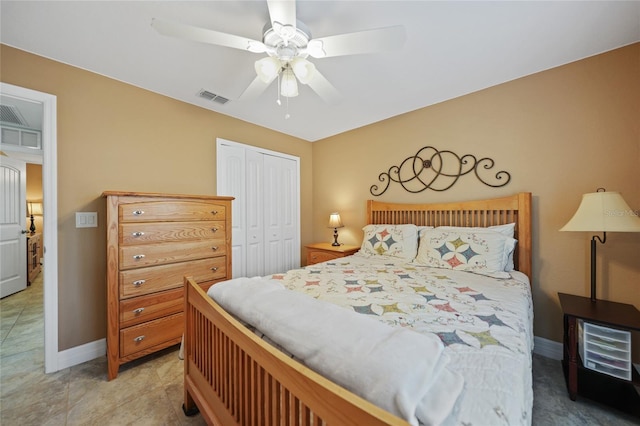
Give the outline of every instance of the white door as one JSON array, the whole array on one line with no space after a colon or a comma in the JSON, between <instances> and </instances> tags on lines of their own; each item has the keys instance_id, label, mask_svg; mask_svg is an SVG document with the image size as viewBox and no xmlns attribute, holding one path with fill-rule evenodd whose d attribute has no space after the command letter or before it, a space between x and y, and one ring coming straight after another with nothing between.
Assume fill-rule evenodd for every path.
<instances>
[{"instance_id":1,"label":"white door","mask_svg":"<svg viewBox=\"0 0 640 426\"><path fill-rule=\"evenodd\" d=\"M27 285L26 227L26 163L20 160L9 158L5 156L0 156L0 182L2 206L0 210L0 297L4 297L25 289Z\"/></svg>"},{"instance_id":2,"label":"white door","mask_svg":"<svg viewBox=\"0 0 640 426\"><path fill-rule=\"evenodd\" d=\"M245 207L246 219L246 257L243 261L246 266L246 276L251 277L265 275L264 214L264 193L263 189L264 181L264 155L254 150L246 150L246 170L245 177L246 199Z\"/></svg>"},{"instance_id":3,"label":"white door","mask_svg":"<svg viewBox=\"0 0 640 426\"><path fill-rule=\"evenodd\" d=\"M245 180L245 153L244 149L231 145L218 143L217 152L217 194L221 196L231 196L235 197L232 203L232 277L242 277L247 276L245 262L239 261L246 256L246 249L245 244L246 238L246 216L244 212L246 211Z\"/></svg>"},{"instance_id":4,"label":"white door","mask_svg":"<svg viewBox=\"0 0 640 426\"><path fill-rule=\"evenodd\" d=\"M269 155L264 155L264 180L263 191L265 200L264 219L264 232L266 244L265 257L265 275L285 271L298 267L299 249L296 238L298 229L297 218L297 169L295 161L285 158Z\"/></svg>"},{"instance_id":5,"label":"white door","mask_svg":"<svg viewBox=\"0 0 640 426\"><path fill-rule=\"evenodd\" d=\"M232 224L233 231L232 235L233 277L251 276L261 276L300 267L299 208L299 158L219 139L217 143L217 194L234 196Z\"/></svg>"}]
</instances>

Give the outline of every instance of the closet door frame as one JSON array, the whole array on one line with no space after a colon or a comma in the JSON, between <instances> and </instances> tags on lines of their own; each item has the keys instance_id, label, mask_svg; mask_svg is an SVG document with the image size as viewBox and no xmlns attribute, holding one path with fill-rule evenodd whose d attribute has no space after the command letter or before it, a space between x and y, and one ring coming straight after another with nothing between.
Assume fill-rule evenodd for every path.
<instances>
[{"instance_id":1,"label":"closet door frame","mask_svg":"<svg viewBox=\"0 0 640 426\"><path fill-rule=\"evenodd\" d=\"M248 230L248 205L247 200L239 197L246 197L247 193L246 185L249 169L247 165L247 158L252 157L256 154L281 158L295 162L295 194L292 193L294 200L295 233L293 239L293 268L300 267L300 158L290 155L224 139L216 138L216 161L217 195L228 195L240 198L232 202L232 233L233 277L247 276L248 270L245 259L248 253L248 239L254 230ZM223 155L220 155L222 145L235 150L242 159L242 165L238 165L236 170L229 170ZM230 179L243 179L242 182L229 182ZM263 197L256 203L269 202Z\"/></svg>"}]
</instances>

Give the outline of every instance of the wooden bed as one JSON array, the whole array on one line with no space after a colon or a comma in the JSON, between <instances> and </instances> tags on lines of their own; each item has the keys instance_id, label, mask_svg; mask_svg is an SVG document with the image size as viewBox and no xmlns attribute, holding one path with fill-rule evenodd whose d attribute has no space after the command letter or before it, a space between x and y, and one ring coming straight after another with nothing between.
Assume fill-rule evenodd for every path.
<instances>
[{"instance_id":1,"label":"wooden bed","mask_svg":"<svg viewBox=\"0 0 640 426\"><path fill-rule=\"evenodd\" d=\"M404 425L408 423L335 384L290 358L261 339L226 312L205 293L194 281L187 277L185 281L185 301L184 410L187 415L200 411L207 423L218 425ZM367 204L367 224L404 224L411 223L421 226L464 226L485 227L516 222L515 236L518 240L514 261L517 269L531 278L531 193L520 193L512 196L486 200L431 204L396 204L369 200Z\"/></svg>"}]
</instances>

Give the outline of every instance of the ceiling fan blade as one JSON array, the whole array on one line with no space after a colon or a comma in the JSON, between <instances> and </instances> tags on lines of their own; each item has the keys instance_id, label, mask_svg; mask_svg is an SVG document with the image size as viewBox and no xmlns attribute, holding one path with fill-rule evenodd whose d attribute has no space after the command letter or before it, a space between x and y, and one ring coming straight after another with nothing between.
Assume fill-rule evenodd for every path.
<instances>
[{"instance_id":1,"label":"ceiling fan blade","mask_svg":"<svg viewBox=\"0 0 640 426\"><path fill-rule=\"evenodd\" d=\"M315 69L313 77L307 84L313 91L329 105L337 105L342 101L343 97L333 85L316 69Z\"/></svg>"},{"instance_id":2,"label":"ceiling fan blade","mask_svg":"<svg viewBox=\"0 0 640 426\"><path fill-rule=\"evenodd\" d=\"M292 39L296 32L296 0L268 0L267 3L270 17L274 31L281 37L286 40Z\"/></svg>"},{"instance_id":3,"label":"ceiling fan blade","mask_svg":"<svg viewBox=\"0 0 640 426\"><path fill-rule=\"evenodd\" d=\"M259 53L266 51L266 46L261 42L247 38L235 35L173 22L162 20L157 18L153 18L151 24L154 29L163 35L194 41L211 44Z\"/></svg>"},{"instance_id":4,"label":"ceiling fan blade","mask_svg":"<svg viewBox=\"0 0 640 426\"><path fill-rule=\"evenodd\" d=\"M403 25L394 26L357 32L324 37L311 40L307 48L307 52L313 57L317 58L359 54L375 53L385 51L396 50L402 47L406 38L406 33Z\"/></svg>"},{"instance_id":5,"label":"ceiling fan blade","mask_svg":"<svg viewBox=\"0 0 640 426\"><path fill-rule=\"evenodd\" d=\"M250 100L255 99L261 95L270 85L277 76L277 73L272 79L266 82L257 76L239 97L239 100Z\"/></svg>"}]
</instances>

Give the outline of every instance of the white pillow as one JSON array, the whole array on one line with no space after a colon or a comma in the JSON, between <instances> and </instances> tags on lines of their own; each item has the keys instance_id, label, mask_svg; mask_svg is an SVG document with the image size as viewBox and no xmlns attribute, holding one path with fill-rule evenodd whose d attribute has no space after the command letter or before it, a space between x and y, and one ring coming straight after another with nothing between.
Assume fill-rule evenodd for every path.
<instances>
[{"instance_id":1,"label":"white pillow","mask_svg":"<svg viewBox=\"0 0 640 426\"><path fill-rule=\"evenodd\" d=\"M421 236L418 253L413 263L434 267L472 272L497 278L507 278L511 275L504 270L509 258L505 255L511 247L515 247L515 240L499 233L485 228L475 229L463 228L447 229L439 228L424 231Z\"/></svg>"},{"instance_id":2,"label":"white pillow","mask_svg":"<svg viewBox=\"0 0 640 426\"><path fill-rule=\"evenodd\" d=\"M364 235L361 247L361 253L373 255L384 255L404 258L409 260L414 259L417 253L418 241L418 230L416 226L412 224L398 225L382 224L376 225L367 225L363 227Z\"/></svg>"},{"instance_id":3,"label":"white pillow","mask_svg":"<svg viewBox=\"0 0 640 426\"><path fill-rule=\"evenodd\" d=\"M488 229L494 231L511 238L514 238L515 227L515 223L510 223L508 224L498 225L486 227L465 227L443 226L437 228L440 229L447 229L474 230L480 230L480 231ZM507 251L506 255L507 257L507 261L504 271L512 271L515 269L513 257L514 250L518 240L514 240L513 244L505 247Z\"/></svg>"}]
</instances>

